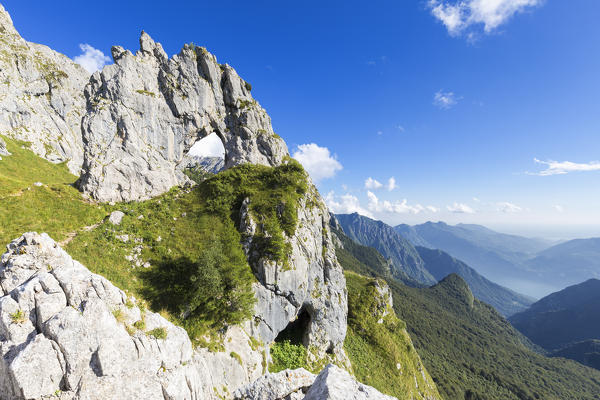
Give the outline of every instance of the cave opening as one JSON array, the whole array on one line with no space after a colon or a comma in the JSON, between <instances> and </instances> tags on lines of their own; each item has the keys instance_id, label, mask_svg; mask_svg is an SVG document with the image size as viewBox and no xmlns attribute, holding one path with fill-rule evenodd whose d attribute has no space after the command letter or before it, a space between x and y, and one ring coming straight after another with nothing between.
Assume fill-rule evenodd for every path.
<instances>
[{"instance_id":1,"label":"cave opening","mask_svg":"<svg viewBox=\"0 0 600 400\"><path fill-rule=\"evenodd\" d=\"M275 342L279 343L288 340L291 344L298 345L302 345L306 346L308 341L308 329L310 325L311 319L310 315L304 306L298 314L297 318L289 323L285 329L281 331L275 339Z\"/></svg>"}]
</instances>

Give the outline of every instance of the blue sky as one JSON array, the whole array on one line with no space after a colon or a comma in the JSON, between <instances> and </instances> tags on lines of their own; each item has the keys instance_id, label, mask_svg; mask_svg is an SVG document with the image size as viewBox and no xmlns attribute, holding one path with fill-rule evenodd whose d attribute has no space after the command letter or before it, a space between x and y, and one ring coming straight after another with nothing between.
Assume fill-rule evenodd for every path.
<instances>
[{"instance_id":1,"label":"blue sky","mask_svg":"<svg viewBox=\"0 0 600 400\"><path fill-rule=\"evenodd\" d=\"M271 115L275 129L310 168L320 190L335 212L358 211L391 224L438 220L484 224L510 231L557 237L563 229L566 236L600 235L600 154L600 24L600 3L596 0L465 0L459 5L455 0L311 2L240 1L220 2L155 2L147 1L59 2L10 0L3 3L24 38L47 45L73 58L82 54L81 44L87 44L109 56L112 44L136 50L142 28L174 55L186 41L205 46L222 61L232 65L253 87L253 95ZM391 176L396 181L393 190L388 190Z\"/></svg>"}]
</instances>

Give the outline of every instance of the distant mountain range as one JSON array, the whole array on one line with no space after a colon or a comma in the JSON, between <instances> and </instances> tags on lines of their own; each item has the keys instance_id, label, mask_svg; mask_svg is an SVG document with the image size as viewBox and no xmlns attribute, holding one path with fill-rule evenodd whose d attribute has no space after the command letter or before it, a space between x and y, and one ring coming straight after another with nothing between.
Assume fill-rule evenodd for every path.
<instances>
[{"instance_id":1,"label":"distant mountain range","mask_svg":"<svg viewBox=\"0 0 600 400\"><path fill-rule=\"evenodd\" d=\"M503 315L511 315L525 309L535 301L534 299L520 294L499 285L487 279L463 262L440 250L429 249L425 247L417 246L416 248L419 254L424 261L426 269L439 281L451 274L456 274L466 281L472 291L474 296L492 306Z\"/></svg>"},{"instance_id":2,"label":"distant mountain range","mask_svg":"<svg viewBox=\"0 0 600 400\"><path fill-rule=\"evenodd\" d=\"M382 222L356 214L335 215L341 227L348 237L365 246L373 247L391 261L391 276L406 283L406 276L417 283L410 286L425 285L429 286L441 280L450 274L456 273L466 281L477 298L493 306L503 315L507 316L526 309L534 300L497 284L485 278L467 264L453 257L441 250L432 250L422 246L415 247L396 230Z\"/></svg>"},{"instance_id":3,"label":"distant mountain range","mask_svg":"<svg viewBox=\"0 0 600 400\"><path fill-rule=\"evenodd\" d=\"M591 278L600 279L600 238L592 238L588 239L577 239L558 244L540 252L533 258L527 261L528 267L544 277L548 282L558 285L562 288L569 285L573 285Z\"/></svg>"},{"instance_id":4,"label":"distant mountain range","mask_svg":"<svg viewBox=\"0 0 600 400\"><path fill-rule=\"evenodd\" d=\"M499 233L479 225L458 224L453 226L442 222L428 222L420 225L398 225L394 229L415 245L435 249L440 249L463 261L489 279L518 292L539 298L568 286L593 278L600 278L600 239L578 239L558 244L542 239L535 239Z\"/></svg>"},{"instance_id":5,"label":"distant mountain range","mask_svg":"<svg viewBox=\"0 0 600 400\"><path fill-rule=\"evenodd\" d=\"M549 351L552 355L557 356L571 358L590 366L600 369L600 280L590 279L580 284L572 286L543 298L531 306L528 310L514 315L510 318L510 322L521 332L536 344Z\"/></svg>"},{"instance_id":6,"label":"distant mountain range","mask_svg":"<svg viewBox=\"0 0 600 400\"><path fill-rule=\"evenodd\" d=\"M391 275L395 278L403 279L404 274L418 282L428 285L436 284L437 280L426 269L423 261L412 244L390 226L380 221L376 221L355 213L353 214L345 214L335 215L346 235L351 239L365 246L373 247L385 257L391 260Z\"/></svg>"},{"instance_id":7,"label":"distant mountain range","mask_svg":"<svg viewBox=\"0 0 600 400\"><path fill-rule=\"evenodd\" d=\"M526 261L542 250L548 248L552 243L538 239L531 239L513 235L502 234L478 225L471 225L461 224L453 226L442 222L435 223L429 222L416 226L403 225L397 225L394 229L414 244L434 249L440 249L463 261L490 280L519 292L536 297L540 297L565 286L541 285L536 275L527 268Z\"/></svg>"},{"instance_id":8,"label":"distant mountain range","mask_svg":"<svg viewBox=\"0 0 600 400\"><path fill-rule=\"evenodd\" d=\"M336 254L344 269L369 276L386 277L393 295L393 305L397 315L404 321L424 364L434 380L443 398L450 400L562 399L587 400L597 399L600 383L600 373L570 360L561 360L545 357L534 350L541 350L512 327L507 321L490 307L476 299L466 282L456 274L451 274L432 287L416 288L398 283L386 273L387 269L382 257L377 257L373 249L358 244L350 245L352 241L341 232L337 244Z\"/></svg>"},{"instance_id":9,"label":"distant mountain range","mask_svg":"<svg viewBox=\"0 0 600 400\"><path fill-rule=\"evenodd\" d=\"M590 339L600 339L600 280L591 279L580 284L572 286L543 298L534 304L526 311L514 315L509 319L513 325L535 343L548 350L558 350L570 344Z\"/></svg>"}]
</instances>

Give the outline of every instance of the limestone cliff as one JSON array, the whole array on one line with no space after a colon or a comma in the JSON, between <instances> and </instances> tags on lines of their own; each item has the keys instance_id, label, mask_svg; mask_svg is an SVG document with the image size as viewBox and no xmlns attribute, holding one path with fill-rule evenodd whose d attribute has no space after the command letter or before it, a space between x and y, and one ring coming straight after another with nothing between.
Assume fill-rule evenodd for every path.
<instances>
[{"instance_id":1,"label":"limestone cliff","mask_svg":"<svg viewBox=\"0 0 600 400\"><path fill-rule=\"evenodd\" d=\"M185 45L179 54L169 59L160 44L153 41L148 34L141 32L140 49L135 55L119 46L113 47L112 54L115 64L107 66L100 72L93 74L85 90L88 111L82 123L85 159L79 186L93 198L102 201L123 201L147 199L162 193L186 180L178 166L196 141L214 132L221 138L225 148L225 168L245 163L259 164L273 166L281 164L288 153L284 141L273 132L269 116L251 96L250 87L230 66L218 63L216 57L200 47Z\"/></svg>"},{"instance_id":2,"label":"limestone cliff","mask_svg":"<svg viewBox=\"0 0 600 400\"><path fill-rule=\"evenodd\" d=\"M21 140L31 142L31 149L37 154L53 162L68 161L68 167L74 174L78 174L83 161L83 145L81 133L81 119L85 112L85 102L83 91L89 76L87 71L67 57L39 44L28 42L22 38L16 30L8 13L0 6L0 133Z\"/></svg>"}]
</instances>

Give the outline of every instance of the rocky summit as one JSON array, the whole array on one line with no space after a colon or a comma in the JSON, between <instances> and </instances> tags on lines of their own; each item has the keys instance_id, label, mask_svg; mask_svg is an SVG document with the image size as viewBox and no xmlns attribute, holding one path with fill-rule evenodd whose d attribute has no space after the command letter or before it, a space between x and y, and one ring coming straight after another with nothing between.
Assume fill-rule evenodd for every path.
<instances>
[{"instance_id":1,"label":"rocky summit","mask_svg":"<svg viewBox=\"0 0 600 400\"><path fill-rule=\"evenodd\" d=\"M94 74L84 90L88 112L83 118L84 165L79 187L93 198L102 201L124 201L146 199L165 192L172 187L186 181L186 177L178 167L184 160L187 153L196 141L214 132L221 138L225 149L225 168L245 163L273 166L281 164L289 153L284 141L273 132L269 116L251 96L251 86L237 75L234 69L227 65L218 63L216 57L203 48L186 44L180 53L169 59L160 44L153 41L147 33L142 32L139 49L135 55L119 46L112 47L113 64Z\"/></svg>"}]
</instances>

